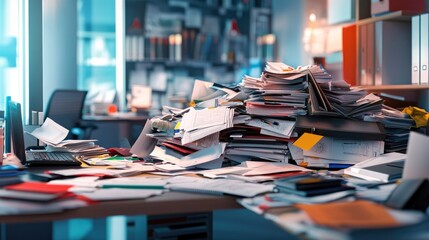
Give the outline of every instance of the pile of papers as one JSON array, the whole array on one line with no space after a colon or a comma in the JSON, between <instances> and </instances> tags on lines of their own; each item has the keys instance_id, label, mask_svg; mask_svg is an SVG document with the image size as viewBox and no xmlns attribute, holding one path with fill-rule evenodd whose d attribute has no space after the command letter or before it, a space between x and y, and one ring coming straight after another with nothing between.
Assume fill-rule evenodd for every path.
<instances>
[{"instance_id":1,"label":"pile of papers","mask_svg":"<svg viewBox=\"0 0 429 240\"><path fill-rule=\"evenodd\" d=\"M364 121L381 122L379 123L383 124L386 132L385 147L385 152L405 152L407 148L408 138L409 140L410 129L415 126L415 120L411 119L409 115L402 113L398 110L392 108L385 105L384 104L381 113L368 115L364 116Z\"/></svg>"},{"instance_id":2,"label":"pile of papers","mask_svg":"<svg viewBox=\"0 0 429 240\"><path fill-rule=\"evenodd\" d=\"M255 78L247 76L243 77L242 85L244 92L249 93L249 98L245 101L247 113L251 115L278 117L293 117L299 115L304 115L307 113L306 108L306 101L308 98L307 88L308 88L307 73L306 69L302 69L284 72L278 70L283 64L273 63L268 63L265 70L262 74L260 78Z\"/></svg>"},{"instance_id":3,"label":"pile of papers","mask_svg":"<svg viewBox=\"0 0 429 240\"><path fill-rule=\"evenodd\" d=\"M383 100L379 97L373 94L369 94L363 89L354 87L352 88L343 80L337 80L333 81L331 76L324 70L320 68L314 67L309 69L318 85L322 90L333 110L341 115L341 116L350 118L361 119L366 115L380 112L382 107Z\"/></svg>"},{"instance_id":4,"label":"pile of papers","mask_svg":"<svg viewBox=\"0 0 429 240\"><path fill-rule=\"evenodd\" d=\"M232 127L233 123L234 109L222 106L215 108L207 108L199 110L195 110L194 108L190 108L189 112L184 114L179 129L182 130L181 143L184 145L196 141L212 134L220 132L222 130Z\"/></svg>"},{"instance_id":5,"label":"pile of papers","mask_svg":"<svg viewBox=\"0 0 429 240\"><path fill-rule=\"evenodd\" d=\"M47 151L56 152L68 152L77 153L82 156L87 156L98 155L108 153L107 149L95 144L96 140L64 140L69 132L70 131L63 127L49 118L47 118L41 127L37 128L32 132L30 134L38 139L47 145L46 148Z\"/></svg>"},{"instance_id":6,"label":"pile of papers","mask_svg":"<svg viewBox=\"0 0 429 240\"><path fill-rule=\"evenodd\" d=\"M382 99L361 89L351 87L344 81L336 81L320 66L309 66L294 68L280 62L268 62L260 77L244 76L241 83L236 86L228 86L196 80L193 89L191 107L184 109L165 108L164 115L151 120L153 126L146 136L157 140L159 148L153 156L158 159L168 159L164 162L176 164L176 168L166 165L166 171L175 171L201 166L211 166L204 169L213 169L222 160L224 165L234 165L251 160L289 163L294 161L302 166L325 168L344 168L370 158L383 154L385 148L392 152L406 146L407 132L413 120L403 117L397 117L397 113L386 115ZM352 126L358 132L367 126L363 121L378 122L377 139L356 138L356 135L343 132L341 136L326 136L322 134L320 142L316 142L308 149L299 149L290 147L305 132L312 134L317 125L299 132L295 129L297 121L306 115L342 119L352 119L357 123ZM216 150L207 154L207 159L203 155L203 149L224 144L220 153ZM195 165L180 162L189 158L193 159ZM386 145L384 131L382 125L388 127ZM339 155L333 149L342 149ZM211 161L216 164L206 164ZM196 161L194 156L199 156Z\"/></svg>"}]
</instances>

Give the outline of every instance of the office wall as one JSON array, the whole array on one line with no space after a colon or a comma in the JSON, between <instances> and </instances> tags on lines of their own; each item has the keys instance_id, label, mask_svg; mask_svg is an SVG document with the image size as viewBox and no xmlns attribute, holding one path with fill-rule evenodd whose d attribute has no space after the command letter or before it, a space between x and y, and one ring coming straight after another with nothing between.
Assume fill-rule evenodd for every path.
<instances>
[{"instance_id":1,"label":"office wall","mask_svg":"<svg viewBox=\"0 0 429 240\"><path fill-rule=\"evenodd\" d=\"M302 46L302 40L304 25L303 16L305 1L289 0L272 0L272 27L273 31L276 36L278 45L278 56L279 60L287 64L295 67L303 64L303 62L305 55Z\"/></svg>"},{"instance_id":2,"label":"office wall","mask_svg":"<svg viewBox=\"0 0 429 240\"><path fill-rule=\"evenodd\" d=\"M43 0L43 97L44 108L46 108L51 93L56 89L76 89L77 87L77 31L77 9L76 0Z\"/></svg>"},{"instance_id":3,"label":"office wall","mask_svg":"<svg viewBox=\"0 0 429 240\"><path fill-rule=\"evenodd\" d=\"M327 15L326 0L272 0L273 5L272 26L274 34L276 35L278 47L278 59L294 67L302 65L313 64L313 59L310 51L312 51L311 47L305 45L305 31L310 28L314 28L319 26L326 25L327 19ZM310 23L309 16L313 12L317 17L317 22L313 23Z\"/></svg>"}]
</instances>

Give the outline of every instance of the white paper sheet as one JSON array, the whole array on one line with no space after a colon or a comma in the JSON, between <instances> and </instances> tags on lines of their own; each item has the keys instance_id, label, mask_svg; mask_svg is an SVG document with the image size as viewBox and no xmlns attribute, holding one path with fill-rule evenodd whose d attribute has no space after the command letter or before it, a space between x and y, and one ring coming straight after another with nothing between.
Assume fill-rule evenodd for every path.
<instances>
[{"instance_id":1,"label":"white paper sheet","mask_svg":"<svg viewBox=\"0 0 429 240\"><path fill-rule=\"evenodd\" d=\"M220 158L221 154L223 153L225 148L225 144L217 144L210 147L206 148L203 149L188 155L184 157L177 163L179 166L187 168L200 165Z\"/></svg>"},{"instance_id":2,"label":"white paper sheet","mask_svg":"<svg viewBox=\"0 0 429 240\"><path fill-rule=\"evenodd\" d=\"M410 132L410 135L408 143L406 160L404 166L403 174L402 178L406 179L429 178L429 170L428 172L429 166L429 137L415 132Z\"/></svg>"},{"instance_id":3,"label":"white paper sheet","mask_svg":"<svg viewBox=\"0 0 429 240\"><path fill-rule=\"evenodd\" d=\"M146 136L146 134L151 133L152 131L151 127L151 123L148 119L148 121L146 121L145 125L142 131L136 141L131 148L130 151L132 153L139 157L143 158L148 157L155 147L157 142L157 139Z\"/></svg>"},{"instance_id":4,"label":"white paper sheet","mask_svg":"<svg viewBox=\"0 0 429 240\"><path fill-rule=\"evenodd\" d=\"M69 131L51 119L47 118L41 127L37 128L30 133L32 135L37 138L41 141L47 144L57 144L61 142L61 141L65 139Z\"/></svg>"}]
</instances>

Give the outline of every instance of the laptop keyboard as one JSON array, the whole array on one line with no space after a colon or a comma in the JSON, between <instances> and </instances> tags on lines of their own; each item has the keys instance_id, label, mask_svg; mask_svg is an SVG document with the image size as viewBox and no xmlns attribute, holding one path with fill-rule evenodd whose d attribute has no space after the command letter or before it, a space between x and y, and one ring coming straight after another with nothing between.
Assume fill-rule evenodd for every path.
<instances>
[{"instance_id":1,"label":"laptop keyboard","mask_svg":"<svg viewBox=\"0 0 429 240\"><path fill-rule=\"evenodd\" d=\"M77 166L81 165L81 162L76 159L73 155L69 153L47 152L27 152L26 157L27 155L27 163L30 165L64 165Z\"/></svg>"}]
</instances>

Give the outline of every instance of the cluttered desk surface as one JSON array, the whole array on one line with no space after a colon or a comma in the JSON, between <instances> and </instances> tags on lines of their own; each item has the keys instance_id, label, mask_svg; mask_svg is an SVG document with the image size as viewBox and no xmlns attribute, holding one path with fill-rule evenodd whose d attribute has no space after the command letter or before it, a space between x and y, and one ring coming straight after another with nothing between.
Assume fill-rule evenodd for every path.
<instances>
[{"instance_id":1,"label":"cluttered desk surface","mask_svg":"<svg viewBox=\"0 0 429 240\"><path fill-rule=\"evenodd\" d=\"M147 121L142 133L131 149L103 149L96 145L79 142L58 143L65 149L73 149L85 167L11 169L7 164L12 159L7 159L0 174L4 188L0 190L0 222L14 222L51 221L71 218L145 214L151 215L200 212L244 207L274 222L289 232L307 238L328 239L342 239L348 236L362 237L362 232L376 236L388 232L394 232L399 240L405 236L428 236L428 183L426 167L428 137L409 130L415 123L414 119L384 106L377 96L348 88L342 83L327 83L329 79L325 72L313 66L288 72L279 71L274 64L257 79L246 76L240 89L196 80L193 97L193 108L184 109L167 108L164 115ZM408 147L408 154L402 153Z\"/></svg>"}]
</instances>

